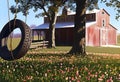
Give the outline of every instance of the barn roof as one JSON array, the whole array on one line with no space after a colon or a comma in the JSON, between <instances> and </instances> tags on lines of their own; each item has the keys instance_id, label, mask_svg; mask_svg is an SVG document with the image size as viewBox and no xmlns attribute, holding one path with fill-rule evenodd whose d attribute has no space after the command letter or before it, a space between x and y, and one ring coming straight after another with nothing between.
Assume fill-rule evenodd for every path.
<instances>
[{"instance_id":1,"label":"barn roof","mask_svg":"<svg viewBox=\"0 0 120 82\"><path fill-rule=\"evenodd\" d=\"M97 13L101 10L99 9L95 9L91 10L87 10L86 13L87 14L93 13Z\"/></svg>"},{"instance_id":2,"label":"barn roof","mask_svg":"<svg viewBox=\"0 0 120 82\"><path fill-rule=\"evenodd\" d=\"M57 28L69 28L74 27L74 22L62 22L60 23L56 23L55 26ZM46 23L42 24L32 29L49 29L49 23ZM86 24L86 28L87 27L96 23L97 22L87 22Z\"/></svg>"},{"instance_id":3,"label":"barn roof","mask_svg":"<svg viewBox=\"0 0 120 82\"><path fill-rule=\"evenodd\" d=\"M119 30L113 26L114 25L108 24L116 30Z\"/></svg>"}]
</instances>

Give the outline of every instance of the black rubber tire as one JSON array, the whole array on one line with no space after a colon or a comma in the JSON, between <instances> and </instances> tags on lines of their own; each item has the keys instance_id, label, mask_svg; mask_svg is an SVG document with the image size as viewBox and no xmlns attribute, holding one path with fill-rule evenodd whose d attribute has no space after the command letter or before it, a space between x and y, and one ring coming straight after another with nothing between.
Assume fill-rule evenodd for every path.
<instances>
[{"instance_id":1,"label":"black rubber tire","mask_svg":"<svg viewBox=\"0 0 120 82\"><path fill-rule=\"evenodd\" d=\"M22 21L18 19L14 20L11 20L10 22L10 26L9 28L9 23L6 24L3 28L0 34L0 56L5 60L9 60L7 61L14 60L18 59L24 56L27 52L31 44L32 39L31 36L31 30L27 24L26 24ZM19 28L21 31L21 40L19 44L18 45L14 50L10 51L7 46L7 39L5 38L9 38L8 37L13 30L17 28ZM15 21L15 26L14 24Z\"/></svg>"}]
</instances>

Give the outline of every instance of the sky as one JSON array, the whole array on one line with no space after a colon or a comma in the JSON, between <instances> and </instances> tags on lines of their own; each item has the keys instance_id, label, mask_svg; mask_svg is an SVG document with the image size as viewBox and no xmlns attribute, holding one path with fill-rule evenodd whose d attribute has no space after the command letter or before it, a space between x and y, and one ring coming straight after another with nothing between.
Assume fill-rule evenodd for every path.
<instances>
[{"instance_id":1,"label":"sky","mask_svg":"<svg viewBox=\"0 0 120 82\"><path fill-rule=\"evenodd\" d=\"M9 19L8 18L8 13L7 0L0 0L0 31L1 31L5 24L8 23ZM120 33L120 18L119 18L118 22L115 18L116 13L114 9L109 7L106 7L105 4L101 3L98 3L100 8L103 9L104 8L110 15L110 24L111 24L116 28L118 29L118 33ZM31 26L29 25L36 25L37 26L43 23L43 17L37 18L35 18L35 14L32 10L28 11L30 12L28 16L27 17L27 23L26 21L27 25ZM17 19L19 19L23 21L25 21L25 18L22 13L18 13L20 14L17 14ZM9 0L9 6L14 5L15 5L14 0ZM14 17L14 16L11 12L10 14L10 19L11 21Z\"/></svg>"}]
</instances>

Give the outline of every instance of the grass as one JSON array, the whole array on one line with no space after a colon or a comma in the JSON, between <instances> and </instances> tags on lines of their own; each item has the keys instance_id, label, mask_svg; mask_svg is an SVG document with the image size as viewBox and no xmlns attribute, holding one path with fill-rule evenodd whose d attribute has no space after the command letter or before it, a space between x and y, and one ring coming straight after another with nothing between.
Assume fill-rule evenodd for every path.
<instances>
[{"instance_id":1,"label":"grass","mask_svg":"<svg viewBox=\"0 0 120 82\"><path fill-rule=\"evenodd\" d=\"M29 50L29 51L24 57L18 60L12 61L7 61L0 59L0 82L113 82L120 82L120 55L115 55L111 56L107 55L99 55L89 54L83 57L83 56L68 55L63 53L64 51L65 53L69 51L71 47L67 46L69 47L60 46L55 49L47 49ZM97 49L99 50L99 48L96 48L87 47L87 51L91 49L94 53ZM104 49L110 49L108 48L101 48L101 50ZM115 48L114 50L116 50Z\"/></svg>"},{"instance_id":2,"label":"grass","mask_svg":"<svg viewBox=\"0 0 120 82\"><path fill-rule=\"evenodd\" d=\"M59 46L54 49L37 49L29 50L27 54L22 58L18 60L12 61L6 61L2 59L0 59L0 82L120 82L120 55L119 48L97 47L86 47L86 51L90 53L84 57L79 55L77 56L73 55L69 55L65 54L72 48L70 46L64 47L66 46ZM92 54L95 53L97 54ZM108 52L108 56L107 54Z\"/></svg>"},{"instance_id":3,"label":"grass","mask_svg":"<svg viewBox=\"0 0 120 82\"><path fill-rule=\"evenodd\" d=\"M115 54L120 54L120 48L106 47L93 47L87 46L86 48L86 52L97 53L102 53ZM57 53L58 52L65 53L69 52L69 51L71 48L71 46L58 46L54 49L55 48L51 49L45 49L47 48L39 49L39 48L35 50L31 50L31 51L35 51L41 53L45 53L50 52Z\"/></svg>"},{"instance_id":4,"label":"grass","mask_svg":"<svg viewBox=\"0 0 120 82\"><path fill-rule=\"evenodd\" d=\"M111 58L99 56L93 55L88 55L84 57L80 56L70 56L63 54L27 54L27 55L19 60L9 62L1 59L0 62L0 82L105 82L107 81L120 82L120 71L119 73L120 67L120 59Z\"/></svg>"},{"instance_id":5,"label":"grass","mask_svg":"<svg viewBox=\"0 0 120 82\"><path fill-rule=\"evenodd\" d=\"M86 51L88 52L97 53L102 53L115 54L120 54L120 48L116 48L108 47L88 47L90 46L86 47Z\"/></svg>"},{"instance_id":6,"label":"grass","mask_svg":"<svg viewBox=\"0 0 120 82\"><path fill-rule=\"evenodd\" d=\"M13 50L18 46L21 40L21 38L8 38L7 45L9 50L11 50L11 46Z\"/></svg>"}]
</instances>

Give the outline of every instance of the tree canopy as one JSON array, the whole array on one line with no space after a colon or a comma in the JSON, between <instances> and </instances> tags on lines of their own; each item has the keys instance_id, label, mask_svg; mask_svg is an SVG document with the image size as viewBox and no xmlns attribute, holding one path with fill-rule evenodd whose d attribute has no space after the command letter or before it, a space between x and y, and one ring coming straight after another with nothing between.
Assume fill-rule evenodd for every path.
<instances>
[{"instance_id":1,"label":"tree canopy","mask_svg":"<svg viewBox=\"0 0 120 82\"><path fill-rule=\"evenodd\" d=\"M116 19L119 19L120 17L120 1L118 0L101 0L102 3L106 3L104 4L109 7L113 7L117 12L116 15Z\"/></svg>"}]
</instances>

